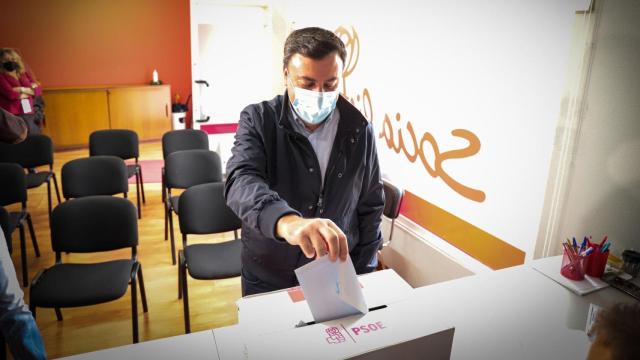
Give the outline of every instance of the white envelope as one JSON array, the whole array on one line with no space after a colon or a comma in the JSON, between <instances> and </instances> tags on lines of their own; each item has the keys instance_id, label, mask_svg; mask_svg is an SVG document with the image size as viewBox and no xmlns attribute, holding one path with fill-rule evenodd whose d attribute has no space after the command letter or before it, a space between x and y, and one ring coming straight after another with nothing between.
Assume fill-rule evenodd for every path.
<instances>
[{"instance_id":1,"label":"white envelope","mask_svg":"<svg viewBox=\"0 0 640 360\"><path fill-rule=\"evenodd\" d=\"M331 262L328 256L323 256L310 263L294 270L315 321L321 322L359 314L366 314L368 310L360 284L357 279L356 272L349 256L345 262L338 260Z\"/></svg>"}]
</instances>

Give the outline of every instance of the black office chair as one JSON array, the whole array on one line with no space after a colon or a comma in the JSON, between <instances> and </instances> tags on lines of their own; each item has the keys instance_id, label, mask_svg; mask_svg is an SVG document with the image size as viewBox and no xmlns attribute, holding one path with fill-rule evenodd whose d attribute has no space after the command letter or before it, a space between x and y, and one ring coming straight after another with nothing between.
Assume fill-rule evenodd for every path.
<instances>
[{"instance_id":1,"label":"black office chair","mask_svg":"<svg viewBox=\"0 0 640 360\"><path fill-rule=\"evenodd\" d=\"M177 151L190 150L209 150L209 146L208 135L204 132L200 130L188 129L183 129L181 130L175 130L165 133L162 138L163 161L166 160L169 154ZM162 174L162 202L165 202L166 189L165 186L165 171L163 166L161 176ZM167 228L166 217L165 219L165 229ZM167 240L167 235L165 231L165 240Z\"/></svg>"},{"instance_id":2,"label":"black office chair","mask_svg":"<svg viewBox=\"0 0 640 360\"><path fill-rule=\"evenodd\" d=\"M385 203L383 212L383 216L391 220L389 235L386 241L383 241L380 245L378 253L378 258L379 262L378 269L382 269L386 268L383 257L382 252L383 247L388 245L391 242L395 225L395 221L398 217L400 213L400 209L404 191L385 179L383 179L383 189L385 197Z\"/></svg>"},{"instance_id":3,"label":"black office chair","mask_svg":"<svg viewBox=\"0 0 640 360\"><path fill-rule=\"evenodd\" d=\"M179 251L178 294L179 298L183 297L185 332L190 333L190 324L188 294L187 273L195 279L204 280L214 280L230 278L240 276L241 270L241 242L237 236L237 231L241 226L241 222L227 206L223 195L224 191L224 183L218 182L192 186L181 194L179 204L179 224L182 235L183 249ZM187 245L187 234L209 234L229 232L234 231L235 240L217 243Z\"/></svg>"},{"instance_id":4,"label":"black office chair","mask_svg":"<svg viewBox=\"0 0 640 360\"><path fill-rule=\"evenodd\" d=\"M165 239L168 231L170 233L172 265L176 265L173 219L174 212L180 216L179 211L179 196L172 196L171 189L186 189L192 186L207 183L222 181L222 174L221 161L219 155L213 151L205 150L185 150L175 152L169 155L165 162L165 184L166 188L165 215L165 225L168 221L169 227L165 226Z\"/></svg>"},{"instance_id":5,"label":"black office chair","mask_svg":"<svg viewBox=\"0 0 640 360\"><path fill-rule=\"evenodd\" d=\"M390 230L388 238L385 244L388 244L392 239L395 221L398 217L400 213L400 208L402 200L404 193L404 191L385 179L383 179L383 187L385 198L385 203L383 213L383 215L391 220Z\"/></svg>"},{"instance_id":6,"label":"black office chair","mask_svg":"<svg viewBox=\"0 0 640 360\"><path fill-rule=\"evenodd\" d=\"M121 158L114 156L94 156L92 157L75 159L64 164L61 171L63 195L65 199L79 198L88 196L99 195L115 195L121 193L127 199L128 186L126 165Z\"/></svg>"},{"instance_id":7,"label":"black office chair","mask_svg":"<svg viewBox=\"0 0 640 360\"><path fill-rule=\"evenodd\" d=\"M126 165L127 175L127 179L135 175L136 185L136 197L137 202L138 218L141 219L141 198L143 203L146 203L142 170L142 168L139 163L139 142L137 133L131 130L123 129L115 129L111 130L99 130L90 134L89 143L90 156L109 155L119 157L124 160L132 159L136 160L134 164Z\"/></svg>"},{"instance_id":8,"label":"black office chair","mask_svg":"<svg viewBox=\"0 0 640 360\"><path fill-rule=\"evenodd\" d=\"M23 284L24 288L28 286L28 273L26 253L26 242L24 228L24 223L27 223L32 241L36 257L40 257L40 253L35 233L31 216L27 209L27 189L25 173L22 167L15 163L0 163L0 206L5 206L17 203L21 203L21 210L18 212L10 212L7 229L8 236L6 236L9 250L12 252L11 235L16 228L20 230L20 241Z\"/></svg>"},{"instance_id":9,"label":"black office chair","mask_svg":"<svg viewBox=\"0 0 640 360\"><path fill-rule=\"evenodd\" d=\"M40 134L28 136L24 141L18 144L9 145L0 143L0 162L9 162L16 163L29 170L26 175L27 189L32 189L40 186L45 183L47 184L48 206L49 215L51 213L52 207L51 180L53 181L58 202L59 204L61 200L56 175L53 169L53 145L52 141L48 136ZM48 171L36 171L36 168L42 166L48 166Z\"/></svg>"},{"instance_id":10,"label":"black office chair","mask_svg":"<svg viewBox=\"0 0 640 360\"><path fill-rule=\"evenodd\" d=\"M53 210L51 220L51 239L56 258L55 264L39 273L31 283L29 307L35 318L37 308L54 308L58 321L62 321L61 308L93 305L111 301L124 297L130 284L131 296L133 336L133 343L138 343L138 322L137 283L138 278L144 313L148 311L141 265L137 259L138 232L136 211L134 205L126 199L108 196L92 196L63 202ZM117 250L131 247L131 258L115 260L98 263L62 263L61 252L90 253Z\"/></svg>"}]
</instances>

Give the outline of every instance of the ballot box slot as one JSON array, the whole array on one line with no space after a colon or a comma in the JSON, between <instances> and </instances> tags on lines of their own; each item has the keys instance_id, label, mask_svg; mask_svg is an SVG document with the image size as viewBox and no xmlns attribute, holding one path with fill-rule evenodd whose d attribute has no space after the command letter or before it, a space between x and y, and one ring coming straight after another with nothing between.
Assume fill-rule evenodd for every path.
<instances>
[{"instance_id":1,"label":"ballot box slot","mask_svg":"<svg viewBox=\"0 0 640 360\"><path fill-rule=\"evenodd\" d=\"M316 322L315 321L305 322L301 320L298 324L295 325L295 328L299 328L301 327L308 326L316 324ZM380 305L378 306L377 306L369 308L369 312L370 312L387 308L387 305Z\"/></svg>"}]
</instances>

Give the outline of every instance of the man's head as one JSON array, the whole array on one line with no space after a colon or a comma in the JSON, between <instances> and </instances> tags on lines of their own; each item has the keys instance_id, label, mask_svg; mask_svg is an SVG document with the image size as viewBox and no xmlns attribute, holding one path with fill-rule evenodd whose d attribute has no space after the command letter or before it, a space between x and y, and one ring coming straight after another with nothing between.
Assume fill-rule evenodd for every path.
<instances>
[{"instance_id":1,"label":"man's head","mask_svg":"<svg viewBox=\"0 0 640 360\"><path fill-rule=\"evenodd\" d=\"M640 305L636 303L632 304L617 304L599 314L593 329L593 331L596 337L589 351L588 360L603 359L616 359L620 360L633 359L640 359L640 315Z\"/></svg>"},{"instance_id":2,"label":"man's head","mask_svg":"<svg viewBox=\"0 0 640 360\"><path fill-rule=\"evenodd\" d=\"M333 33L327 30L315 27L310 27L293 31L286 39L284 48L283 69L286 85L290 99L294 100L294 94L293 87L320 92L325 91L333 91L338 89L346 55L345 47L342 41Z\"/></svg>"},{"instance_id":3,"label":"man's head","mask_svg":"<svg viewBox=\"0 0 640 360\"><path fill-rule=\"evenodd\" d=\"M344 45L340 39L330 31L315 27L311 27L294 31L290 34L285 42L283 64L283 70L286 88L289 99L296 112L303 120L307 129L313 131L328 117L336 106L346 53Z\"/></svg>"}]
</instances>

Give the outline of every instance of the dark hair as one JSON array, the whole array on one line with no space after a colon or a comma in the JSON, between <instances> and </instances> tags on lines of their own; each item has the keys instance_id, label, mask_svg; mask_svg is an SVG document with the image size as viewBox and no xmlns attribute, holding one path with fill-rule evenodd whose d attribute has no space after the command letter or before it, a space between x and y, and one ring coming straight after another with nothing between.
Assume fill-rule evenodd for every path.
<instances>
[{"instance_id":1,"label":"dark hair","mask_svg":"<svg viewBox=\"0 0 640 360\"><path fill-rule=\"evenodd\" d=\"M336 52L344 63L346 56L345 46L338 36L332 32L318 27L309 27L293 31L287 38L285 42L284 49L283 65L286 69L292 55L297 54L317 60L323 58L332 52Z\"/></svg>"},{"instance_id":2,"label":"dark hair","mask_svg":"<svg viewBox=\"0 0 640 360\"><path fill-rule=\"evenodd\" d=\"M640 359L640 342L637 340L640 336L640 305L636 304L621 304L619 303L599 314L594 327L596 336L602 340L604 345L610 349L612 358L621 360L632 359Z\"/></svg>"}]
</instances>

